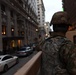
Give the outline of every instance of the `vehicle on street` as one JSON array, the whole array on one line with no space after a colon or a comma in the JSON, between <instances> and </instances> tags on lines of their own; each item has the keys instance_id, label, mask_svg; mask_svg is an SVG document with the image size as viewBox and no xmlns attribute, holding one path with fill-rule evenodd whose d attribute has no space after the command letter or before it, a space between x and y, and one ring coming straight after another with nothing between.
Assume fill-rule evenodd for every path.
<instances>
[{"instance_id":1,"label":"vehicle on street","mask_svg":"<svg viewBox=\"0 0 76 75\"><path fill-rule=\"evenodd\" d=\"M30 55L33 51L28 45L27 47L23 47L20 49L16 51L16 55L19 56L25 56Z\"/></svg>"},{"instance_id":2,"label":"vehicle on street","mask_svg":"<svg viewBox=\"0 0 76 75\"><path fill-rule=\"evenodd\" d=\"M36 45L34 44L32 44L32 48L34 52L35 50Z\"/></svg>"},{"instance_id":3,"label":"vehicle on street","mask_svg":"<svg viewBox=\"0 0 76 75\"><path fill-rule=\"evenodd\" d=\"M4 71L5 72L11 67L19 62L18 57L16 56L11 55L7 54L8 55L0 55L0 72Z\"/></svg>"},{"instance_id":4,"label":"vehicle on street","mask_svg":"<svg viewBox=\"0 0 76 75\"><path fill-rule=\"evenodd\" d=\"M34 51L35 51L36 44L35 43L31 43L33 44L30 44L31 49Z\"/></svg>"}]
</instances>

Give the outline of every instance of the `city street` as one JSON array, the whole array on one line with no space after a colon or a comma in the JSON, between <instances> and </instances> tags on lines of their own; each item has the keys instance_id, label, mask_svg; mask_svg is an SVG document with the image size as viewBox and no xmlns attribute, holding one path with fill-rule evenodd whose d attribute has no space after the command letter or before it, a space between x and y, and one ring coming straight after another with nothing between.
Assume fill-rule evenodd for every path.
<instances>
[{"instance_id":1,"label":"city street","mask_svg":"<svg viewBox=\"0 0 76 75\"><path fill-rule=\"evenodd\" d=\"M28 61L38 52L32 52L34 53L29 56L25 57L20 57L19 59L19 63L10 68L7 72L3 73L0 74L1 75L14 75L15 72L19 69L26 63L28 62L26 61Z\"/></svg>"}]
</instances>

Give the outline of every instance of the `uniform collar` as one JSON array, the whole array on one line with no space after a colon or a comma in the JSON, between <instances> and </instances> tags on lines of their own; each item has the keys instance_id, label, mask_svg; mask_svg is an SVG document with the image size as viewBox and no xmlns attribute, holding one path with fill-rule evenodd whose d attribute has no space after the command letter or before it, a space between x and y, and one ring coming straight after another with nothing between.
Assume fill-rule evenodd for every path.
<instances>
[{"instance_id":1,"label":"uniform collar","mask_svg":"<svg viewBox=\"0 0 76 75\"><path fill-rule=\"evenodd\" d=\"M65 34L60 32L53 32L49 35L54 36L60 36L65 37Z\"/></svg>"}]
</instances>

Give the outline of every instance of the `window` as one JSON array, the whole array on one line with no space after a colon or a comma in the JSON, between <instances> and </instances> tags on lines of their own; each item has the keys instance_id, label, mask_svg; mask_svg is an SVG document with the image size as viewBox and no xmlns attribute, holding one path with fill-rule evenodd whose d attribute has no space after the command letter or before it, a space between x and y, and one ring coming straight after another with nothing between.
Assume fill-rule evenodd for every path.
<instances>
[{"instance_id":1,"label":"window","mask_svg":"<svg viewBox=\"0 0 76 75\"><path fill-rule=\"evenodd\" d=\"M37 15L40 16L40 15L41 14Z\"/></svg>"},{"instance_id":2,"label":"window","mask_svg":"<svg viewBox=\"0 0 76 75\"><path fill-rule=\"evenodd\" d=\"M2 60L2 61L12 58L12 56L5 56Z\"/></svg>"},{"instance_id":3,"label":"window","mask_svg":"<svg viewBox=\"0 0 76 75\"><path fill-rule=\"evenodd\" d=\"M24 35L24 31L21 31L21 35Z\"/></svg>"},{"instance_id":4,"label":"window","mask_svg":"<svg viewBox=\"0 0 76 75\"><path fill-rule=\"evenodd\" d=\"M10 14L12 18L13 16L13 11L10 11Z\"/></svg>"},{"instance_id":5,"label":"window","mask_svg":"<svg viewBox=\"0 0 76 75\"><path fill-rule=\"evenodd\" d=\"M11 35L14 36L14 28L11 28Z\"/></svg>"},{"instance_id":6,"label":"window","mask_svg":"<svg viewBox=\"0 0 76 75\"><path fill-rule=\"evenodd\" d=\"M5 6L1 4L1 10L4 11L5 11Z\"/></svg>"},{"instance_id":7,"label":"window","mask_svg":"<svg viewBox=\"0 0 76 75\"><path fill-rule=\"evenodd\" d=\"M2 25L2 35L6 35L6 26L4 25Z\"/></svg>"},{"instance_id":8,"label":"window","mask_svg":"<svg viewBox=\"0 0 76 75\"><path fill-rule=\"evenodd\" d=\"M39 8L38 9L39 11Z\"/></svg>"},{"instance_id":9,"label":"window","mask_svg":"<svg viewBox=\"0 0 76 75\"><path fill-rule=\"evenodd\" d=\"M41 19L39 18L38 18L39 20Z\"/></svg>"},{"instance_id":10,"label":"window","mask_svg":"<svg viewBox=\"0 0 76 75\"><path fill-rule=\"evenodd\" d=\"M6 15L5 6L3 5L1 5L1 14L2 14Z\"/></svg>"},{"instance_id":11,"label":"window","mask_svg":"<svg viewBox=\"0 0 76 75\"><path fill-rule=\"evenodd\" d=\"M73 39L74 44L76 44L76 34L75 36L74 34Z\"/></svg>"}]
</instances>

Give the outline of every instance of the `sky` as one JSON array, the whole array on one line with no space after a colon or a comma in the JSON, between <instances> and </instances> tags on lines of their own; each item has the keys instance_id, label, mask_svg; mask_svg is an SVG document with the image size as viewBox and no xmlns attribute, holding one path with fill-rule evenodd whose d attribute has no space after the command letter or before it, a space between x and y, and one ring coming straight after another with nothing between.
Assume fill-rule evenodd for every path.
<instances>
[{"instance_id":1,"label":"sky","mask_svg":"<svg viewBox=\"0 0 76 75\"><path fill-rule=\"evenodd\" d=\"M62 11L62 0L43 0L44 5L45 9L45 22L50 22L52 17L54 13L58 11Z\"/></svg>"}]
</instances>

